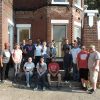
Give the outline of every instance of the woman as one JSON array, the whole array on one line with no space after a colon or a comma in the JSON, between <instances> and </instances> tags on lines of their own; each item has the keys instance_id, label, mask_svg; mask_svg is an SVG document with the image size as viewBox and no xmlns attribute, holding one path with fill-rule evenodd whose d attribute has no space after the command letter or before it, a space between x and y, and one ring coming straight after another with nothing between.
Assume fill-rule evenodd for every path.
<instances>
[{"instance_id":1,"label":"woman","mask_svg":"<svg viewBox=\"0 0 100 100\"><path fill-rule=\"evenodd\" d=\"M42 45L42 52L41 50L42 54L43 58L44 56L44 60L46 63L47 55L47 48L45 40Z\"/></svg>"},{"instance_id":2,"label":"woman","mask_svg":"<svg viewBox=\"0 0 100 100\"><path fill-rule=\"evenodd\" d=\"M12 58L14 63L14 69L15 69L15 79L20 70L21 59L22 60L22 50L20 49L20 46L18 44L15 45L15 49L12 51ZM16 79L15 80L16 80Z\"/></svg>"},{"instance_id":3,"label":"woman","mask_svg":"<svg viewBox=\"0 0 100 100\"><path fill-rule=\"evenodd\" d=\"M26 79L27 87L30 87L30 81L32 77L33 73L33 70L35 66L33 62L32 63L32 58L30 57L29 56L28 60L29 61L24 64L24 68L23 68L25 73Z\"/></svg>"},{"instance_id":4,"label":"woman","mask_svg":"<svg viewBox=\"0 0 100 100\"><path fill-rule=\"evenodd\" d=\"M8 78L9 65L8 67L9 63L8 65L10 58L11 55L9 49L9 45L10 44L6 43L4 45L4 50L2 50L1 54L1 58L2 62L1 60L2 65L0 69L1 69L1 82L4 82L5 76L5 71L6 73L6 78Z\"/></svg>"},{"instance_id":5,"label":"woman","mask_svg":"<svg viewBox=\"0 0 100 100\"><path fill-rule=\"evenodd\" d=\"M47 65L44 61L44 59L45 58L41 57L39 62L38 62L36 67L37 69L37 86L39 87L40 85L41 89L45 90L46 85L46 81L47 69ZM33 89L36 90L38 88Z\"/></svg>"},{"instance_id":6,"label":"woman","mask_svg":"<svg viewBox=\"0 0 100 100\"><path fill-rule=\"evenodd\" d=\"M39 40L38 42L37 40L37 44L35 48L36 48L35 51L35 65L39 62L42 54L41 50L42 52L42 47Z\"/></svg>"}]
</instances>

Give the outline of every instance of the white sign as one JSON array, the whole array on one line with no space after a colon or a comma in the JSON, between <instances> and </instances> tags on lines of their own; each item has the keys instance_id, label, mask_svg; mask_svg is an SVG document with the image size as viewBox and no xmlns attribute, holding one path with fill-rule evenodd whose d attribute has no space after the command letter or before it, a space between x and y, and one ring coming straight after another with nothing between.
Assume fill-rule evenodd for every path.
<instances>
[{"instance_id":1,"label":"white sign","mask_svg":"<svg viewBox=\"0 0 100 100\"><path fill-rule=\"evenodd\" d=\"M97 22L98 28L98 40L100 40L100 21Z\"/></svg>"}]
</instances>

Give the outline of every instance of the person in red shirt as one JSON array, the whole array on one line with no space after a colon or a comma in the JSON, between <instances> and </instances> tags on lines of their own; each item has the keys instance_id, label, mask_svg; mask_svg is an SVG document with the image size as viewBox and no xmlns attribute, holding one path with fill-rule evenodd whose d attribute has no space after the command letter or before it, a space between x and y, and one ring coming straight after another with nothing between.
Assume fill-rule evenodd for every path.
<instances>
[{"instance_id":1,"label":"person in red shirt","mask_svg":"<svg viewBox=\"0 0 100 100\"><path fill-rule=\"evenodd\" d=\"M83 89L87 90L88 74L88 70L89 72L88 67L88 58L89 54L86 50L86 47L84 46L82 46L82 50L78 53L77 58L77 67L79 71L80 79L81 79L82 87Z\"/></svg>"},{"instance_id":2,"label":"person in red shirt","mask_svg":"<svg viewBox=\"0 0 100 100\"><path fill-rule=\"evenodd\" d=\"M58 78L58 87L60 85L61 81L61 74L59 72L60 68L59 65L55 60L55 58L52 58L51 61L48 66L48 81L50 86L51 84L51 78Z\"/></svg>"}]
</instances>

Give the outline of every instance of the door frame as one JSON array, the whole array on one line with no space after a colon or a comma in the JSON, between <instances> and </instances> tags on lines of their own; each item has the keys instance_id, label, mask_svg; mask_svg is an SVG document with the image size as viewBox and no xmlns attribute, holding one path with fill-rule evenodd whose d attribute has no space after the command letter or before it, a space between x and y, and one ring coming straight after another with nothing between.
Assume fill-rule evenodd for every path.
<instances>
[{"instance_id":1,"label":"door frame","mask_svg":"<svg viewBox=\"0 0 100 100\"><path fill-rule=\"evenodd\" d=\"M20 32L19 34L20 29L29 29L29 40L31 37L31 33L30 35L31 28L31 24L16 24L17 30L17 43L20 43Z\"/></svg>"},{"instance_id":2,"label":"door frame","mask_svg":"<svg viewBox=\"0 0 100 100\"><path fill-rule=\"evenodd\" d=\"M54 35L53 30L53 25L66 25L66 30L65 37L67 37L67 26L69 22L69 20L51 20L51 42L53 39L53 33Z\"/></svg>"}]
</instances>

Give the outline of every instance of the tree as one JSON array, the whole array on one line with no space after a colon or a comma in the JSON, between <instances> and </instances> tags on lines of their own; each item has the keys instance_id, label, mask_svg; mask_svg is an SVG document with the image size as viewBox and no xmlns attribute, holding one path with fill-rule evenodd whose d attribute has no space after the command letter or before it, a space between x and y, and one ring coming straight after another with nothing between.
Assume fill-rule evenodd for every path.
<instances>
[{"instance_id":1,"label":"tree","mask_svg":"<svg viewBox=\"0 0 100 100\"><path fill-rule=\"evenodd\" d=\"M100 0L85 0L85 4L89 6L88 7L89 10L93 10L98 9L100 13L100 5L99 7L100 3Z\"/></svg>"}]
</instances>

